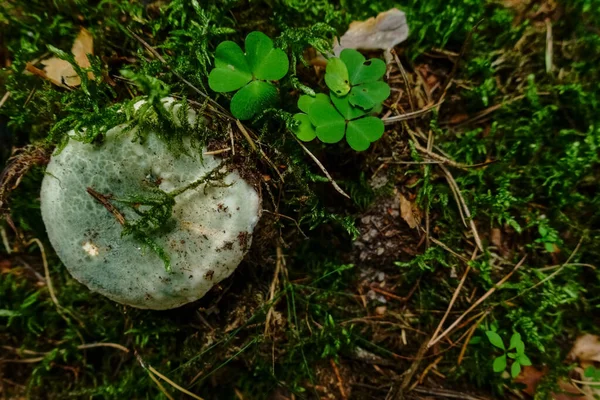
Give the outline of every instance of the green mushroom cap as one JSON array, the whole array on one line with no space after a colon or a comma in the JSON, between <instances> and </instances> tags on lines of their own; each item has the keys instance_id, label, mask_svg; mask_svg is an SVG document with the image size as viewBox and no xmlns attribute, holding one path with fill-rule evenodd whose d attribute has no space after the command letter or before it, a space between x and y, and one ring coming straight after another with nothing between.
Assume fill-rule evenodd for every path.
<instances>
[{"instance_id":1,"label":"green mushroom cap","mask_svg":"<svg viewBox=\"0 0 600 400\"><path fill-rule=\"evenodd\" d=\"M192 148L189 140L184 140L187 154L175 156L156 132L150 132L144 141L137 140L134 132L125 130L122 125L109 130L100 146L71 140L63 150L51 158L41 189L41 211L50 241L62 261L73 277L91 289L117 302L140 308L157 309L170 309L199 299L217 283L229 276L241 262L250 245L253 230L260 217L260 197L256 190L235 171L228 172L221 164L221 159ZM132 195L177 192L212 172L219 171L220 184L201 184L177 194L168 223L151 234L151 241L162 249L170 261L170 271L166 270L164 259L149 246L132 235L123 235L125 221L131 223L140 219L141 208L123 206ZM175 115L181 105L167 99L164 107ZM189 111L190 120L196 120L195 112ZM102 194L103 202L95 194Z\"/></svg>"}]
</instances>

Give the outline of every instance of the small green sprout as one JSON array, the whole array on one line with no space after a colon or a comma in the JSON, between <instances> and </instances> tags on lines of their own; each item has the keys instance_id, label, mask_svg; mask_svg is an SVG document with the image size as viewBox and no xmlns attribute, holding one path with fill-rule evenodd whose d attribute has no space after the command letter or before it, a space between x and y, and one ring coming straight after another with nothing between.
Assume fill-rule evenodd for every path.
<instances>
[{"instance_id":1,"label":"small green sprout","mask_svg":"<svg viewBox=\"0 0 600 400\"><path fill-rule=\"evenodd\" d=\"M281 79L287 74L289 67L289 62L285 53L280 49L274 48L272 40L263 33L256 31L247 35L245 42L246 53L235 43L231 41L225 41L217 46L215 54L215 67L209 75L209 86L216 92L230 92L240 90L231 98L230 110L235 117L241 120L249 119L259 112L276 104L278 99L278 90L270 81L275 81Z\"/></svg>"},{"instance_id":2,"label":"small green sprout","mask_svg":"<svg viewBox=\"0 0 600 400\"><path fill-rule=\"evenodd\" d=\"M382 103L390 94L390 88L385 82L381 81L386 69L385 63L377 59L366 60L358 51L351 49L344 49L339 58L330 58L326 70L325 81L330 90L330 95L318 94L313 97L307 95L301 96L298 102L299 109L305 113L295 114L294 118L299 124L293 129L298 138L303 141L310 141L318 137L323 143L335 143L340 141L345 137L351 148L357 151L363 151L369 148L371 143L382 137L384 130L384 124L379 118L369 115L380 111Z\"/></svg>"},{"instance_id":3,"label":"small green sprout","mask_svg":"<svg viewBox=\"0 0 600 400\"><path fill-rule=\"evenodd\" d=\"M494 346L504 351L504 354L495 358L493 362L493 368L494 372L499 373L503 372L506 368L508 363L508 358L514 360L511 366L511 375L514 379L520 374L522 366L528 366L532 365L531 361L525 354L525 345L521 338L521 335L516 331L511 337L509 346L507 350L501 337L495 331L485 331L486 335L490 343ZM514 350L514 352L509 352L510 350Z\"/></svg>"}]
</instances>

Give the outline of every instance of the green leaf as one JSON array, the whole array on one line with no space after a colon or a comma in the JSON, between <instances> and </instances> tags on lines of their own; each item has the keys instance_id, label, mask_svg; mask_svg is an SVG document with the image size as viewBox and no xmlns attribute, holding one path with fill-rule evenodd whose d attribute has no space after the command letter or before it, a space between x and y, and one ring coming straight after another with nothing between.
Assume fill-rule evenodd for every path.
<instances>
[{"instance_id":1,"label":"green leaf","mask_svg":"<svg viewBox=\"0 0 600 400\"><path fill-rule=\"evenodd\" d=\"M351 148L357 151L363 151L369 148L370 144L371 143L379 139L383 135L384 129L384 123L378 118L369 116L369 117L362 118L348 122L346 135L346 139Z\"/></svg>"},{"instance_id":2,"label":"green leaf","mask_svg":"<svg viewBox=\"0 0 600 400\"><path fill-rule=\"evenodd\" d=\"M382 102L390 96L390 89L387 83L380 81L376 81L352 87L349 97L350 104L360 107L366 110L373 108L376 105Z\"/></svg>"},{"instance_id":3,"label":"green leaf","mask_svg":"<svg viewBox=\"0 0 600 400\"><path fill-rule=\"evenodd\" d=\"M303 113L299 113L294 115L294 119L300 123L293 131L296 135L301 141L307 141L305 142L312 141L317 136L316 131L310 120L309 116Z\"/></svg>"},{"instance_id":4,"label":"green leaf","mask_svg":"<svg viewBox=\"0 0 600 400\"><path fill-rule=\"evenodd\" d=\"M316 132L317 137L324 143L336 143L342 140L344 136L346 127L344 119L340 117L340 120L336 119L332 120L328 123L317 127Z\"/></svg>"},{"instance_id":5,"label":"green leaf","mask_svg":"<svg viewBox=\"0 0 600 400\"><path fill-rule=\"evenodd\" d=\"M346 64L348 71L350 83L353 85L357 85L365 83L374 82L382 78L386 71L386 66L385 62L379 59L370 59L369 61L365 61L365 57L357 51L353 49L344 49L340 55L340 59Z\"/></svg>"},{"instance_id":6,"label":"green leaf","mask_svg":"<svg viewBox=\"0 0 600 400\"><path fill-rule=\"evenodd\" d=\"M257 113L276 104L278 99L278 91L272 84L262 81L252 81L235 94L231 101L230 108L233 116L241 120L246 120L251 118Z\"/></svg>"},{"instance_id":7,"label":"green leaf","mask_svg":"<svg viewBox=\"0 0 600 400\"><path fill-rule=\"evenodd\" d=\"M520 374L521 370L521 366L519 362L517 361L516 361L512 364L511 369L511 375L514 379L515 378Z\"/></svg>"},{"instance_id":8,"label":"green leaf","mask_svg":"<svg viewBox=\"0 0 600 400\"><path fill-rule=\"evenodd\" d=\"M525 345L521 338L521 337L520 333L516 332L511 336L509 349L515 349L518 355L519 354L523 354L524 352Z\"/></svg>"},{"instance_id":9,"label":"green leaf","mask_svg":"<svg viewBox=\"0 0 600 400\"><path fill-rule=\"evenodd\" d=\"M346 121L338 112L327 98L316 100L312 103L309 109L309 114L310 120L316 127L316 133L318 138L325 143L335 143L340 141L344 137L346 126Z\"/></svg>"},{"instance_id":10,"label":"green leaf","mask_svg":"<svg viewBox=\"0 0 600 400\"><path fill-rule=\"evenodd\" d=\"M328 124L334 120L340 120L345 122L344 118L343 118L331 103L328 97L314 100L309 108L308 114L312 123L318 127L322 125Z\"/></svg>"},{"instance_id":11,"label":"green leaf","mask_svg":"<svg viewBox=\"0 0 600 400\"><path fill-rule=\"evenodd\" d=\"M496 332L492 331L486 331L485 333L488 338L488 339L492 345L505 351L505 347L503 342L501 338Z\"/></svg>"},{"instance_id":12,"label":"green leaf","mask_svg":"<svg viewBox=\"0 0 600 400\"><path fill-rule=\"evenodd\" d=\"M332 91L330 94L330 98L336 108L339 112L346 120L350 120L358 118L366 114L367 112L357 107L352 106L349 102L349 96L337 97Z\"/></svg>"},{"instance_id":13,"label":"green leaf","mask_svg":"<svg viewBox=\"0 0 600 400\"><path fill-rule=\"evenodd\" d=\"M510 341L509 350L511 349L515 349L518 343L521 342L522 342L520 333L516 332L511 336Z\"/></svg>"},{"instance_id":14,"label":"green leaf","mask_svg":"<svg viewBox=\"0 0 600 400\"><path fill-rule=\"evenodd\" d=\"M507 353L507 356L512 359L516 359L518 355L517 353L509 352L511 353Z\"/></svg>"},{"instance_id":15,"label":"green leaf","mask_svg":"<svg viewBox=\"0 0 600 400\"><path fill-rule=\"evenodd\" d=\"M521 365L526 366L530 366L532 365L531 361L528 356L524 355L526 354L520 354L517 360Z\"/></svg>"},{"instance_id":16,"label":"green leaf","mask_svg":"<svg viewBox=\"0 0 600 400\"><path fill-rule=\"evenodd\" d=\"M322 93L320 93L315 96L304 95L300 96L299 100L298 101L298 108L302 111L308 114L310 106L315 100L328 101L328 96Z\"/></svg>"},{"instance_id":17,"label":"green leaf","mask_svg":"<svg viewBox=\"0 0 600 400\"><path fill-rule=\"evenodd\" d=\"M505 370L507 365L507 360L505 354L494 359L493 364L493 371L497 373L501 372Z\"/></svg>"},{"instance_id":18,"label":"green leaf","mask_svg":"<svg viewBox=\"0 0 600 400\"><path fill-rule=\"evenodd\" d=\"M209 87L216 92L231 92L239 89L252 80L252 73L244 55L241 49L236 43L229 41L224 41L217 47L215 55L215 64L216 68L212 70L209 76Z\"/></svg>"},{"instance_id":19,"label":"green leaf","mask_svg":"<svg viewBox=\"0 0 600 400\"><path fill-rule=\"evenodd\" d=\"M262 32L255 31L248 34L245 41L246 59L255 78L265 80L278 80L282 78L287 74L289 66L288 58L283 50L273 48L273 43L271 39Z\"/></svg>"},{"instance_id":20,"label":"green leaf","mask_svg":"<svg viewBox=\"0 0 600 400\"><path fill-rule=\"evenodd\" d=\"M350 86L348 72L346 65L341 59L337 58L332 58L328 60L326 70L325 81L330 90L332 90L335 94L339 96L343 96L347 94L350 90Z\"/></svg>"}]
</instances>

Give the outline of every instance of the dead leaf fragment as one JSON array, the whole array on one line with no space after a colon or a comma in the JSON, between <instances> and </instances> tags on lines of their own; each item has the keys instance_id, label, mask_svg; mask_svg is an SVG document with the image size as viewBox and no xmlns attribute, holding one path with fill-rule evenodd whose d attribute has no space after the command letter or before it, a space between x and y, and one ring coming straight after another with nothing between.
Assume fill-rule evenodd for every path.
<instances>
[{"instance_id":1,"label":"dead leaf fragment","mask_svg":"<svg viewBox=\"0 0 600 400\"><path fill-rule=\"evenodd\" d=\"M53 83L59 85L65 84L69 86L80 86L81 80L70 63L57 57L53 57L40 62L44 65L44 70L48 79ZM93 38L87 29L82 28L79 33L74 42L71 51L77 64L83 68L89 68L91 64L86 54L93 54ZM88 78L93 79L94 73L88 72Z\"/></svg>"},{"instance_id":2,"label":"dead leaf fragment","mask_svg":"<svg viewBox=\"0 0 600 400\"><path fill-rule=\"evenodd\" d=\"M590 334L585 334L577 338L569 354L570 359L578 360L582 368L586 368L595 365L595 363L600 363L600 337Z\"/></svg>"},{"instance_id":3,"label":"dead leaf fragment","mask_svg":"<svg viewBox=\"0 0 600 400\"><path fill-rule=\"evenodd\" d=\"M347 32L334 45L334 54L338 57L343 49L347 48L369 50L384 50L388 51L398 44L406 40L409 34L409 28L406 19L405 13L395 8L393 8L365 21L355 21L351 23Z\"/></svg>"},{"instance_id":4,"label":"dead leaf fragment","mask_svg":"<svg viewBox=\"0 0 600 400\"><path fill-rule=\"evenodd\" d=\"M401 216L408 225L412 230L418 226L418 222L416 217L415 210L418 214L418 210L414 204L406 198L403 194L399 193L400 206Z\"/></svg>"}]
</instances>

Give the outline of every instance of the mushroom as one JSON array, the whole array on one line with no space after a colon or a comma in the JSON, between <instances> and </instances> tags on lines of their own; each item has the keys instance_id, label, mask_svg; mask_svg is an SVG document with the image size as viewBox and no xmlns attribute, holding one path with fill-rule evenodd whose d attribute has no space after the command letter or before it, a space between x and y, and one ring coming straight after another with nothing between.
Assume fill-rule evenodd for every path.
<instances>
[{"instance_id":1,"label":"mushroom","mask_svg":"<svg viewBox=\"0 0 600 400\"><path fill-rule=\"evenodd\" d=\"M227 170L220 159L194 148L189 137L183 140L184 154L175 155L160 135L168 136L168 132L149 132L143 141L123 124L108 130L101 144L87 144L71 139L66 147L52 156L41 188L41 212L51 244L72 276L87 287L117 302L139 308L154 309L171 309L199 299L216 284L229 276L241 262L250 244L253 230L260 217L260 196L254 188L235 171ZM167 223L148 233L147 237L125 234L146 215L153 213L152 202L136 203L135 199L142 197L157 202L164 200L166 209L170 212ZM169 98L162 101L176 122L182 105ZM188 120L193 123L198 120L194 110L188 110Z\"/></svg>"}]
</instances>

